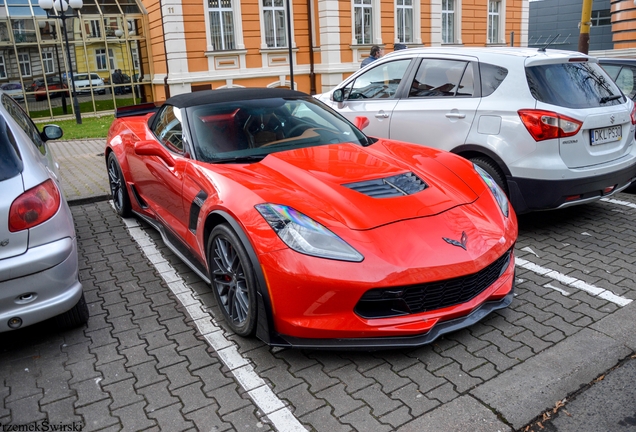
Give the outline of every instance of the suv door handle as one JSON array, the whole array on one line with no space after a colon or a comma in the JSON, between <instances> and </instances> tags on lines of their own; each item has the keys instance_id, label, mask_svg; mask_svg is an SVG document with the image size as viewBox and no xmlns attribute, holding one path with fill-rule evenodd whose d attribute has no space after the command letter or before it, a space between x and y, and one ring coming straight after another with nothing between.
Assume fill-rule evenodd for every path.
<instances>
[{"instance_id":1,"label":"suv door handle","mask_svg":"<svg viewBox=\"0 0 636 432\"><path fill-rule=\"evenodd\" d=\"M466 117L466 114L459 113L455 113L451 112L444 115L448 118L455 118L462 119Z\"/></svg>"},{"instance_id":2,"label":"suv door handle","mask_svg":"<svg viewBox=\"0 0 636 432\"><path fill-rule=\"evenodd\" d=\"M375 117L380 119L383 118L388 118L389 116L390 115L386 113L382 110L375 114Z\"/></svg>"}]
</instances>

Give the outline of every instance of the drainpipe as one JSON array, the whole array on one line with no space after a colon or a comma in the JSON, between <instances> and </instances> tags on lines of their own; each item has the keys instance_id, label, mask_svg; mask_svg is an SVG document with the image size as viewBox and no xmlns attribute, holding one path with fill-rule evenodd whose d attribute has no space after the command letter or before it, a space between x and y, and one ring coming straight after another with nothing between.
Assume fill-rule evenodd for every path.
<instances>
[{"instance_id":1,"label":"drainpipe","mask_svg":"<svg viewBox=\"0 0 636 432\"><path fill-rule=\"evenodd\" d=\"M313 20L311 4L312 0L307 0L308 20L309 44L310 75L310 94L315 96L316 92L316 79L314 69L314 52L313 29Z\"/></svg>"},{"instance_id":2,"label":"drainpipe","mask_svg":"<svg viewBox=\"0 0 636 432\"><path fill-rule=\"evenodd\" d=\"M165 54L165 58L166 74L164 78L164 90L166 97L166 99L170 98L170 89L168 83L169 68L168 55L166 40L165 24L163 12L163 1L159 0L161 19L163 39L164 50Z\"/></svg>"}]
</instances>

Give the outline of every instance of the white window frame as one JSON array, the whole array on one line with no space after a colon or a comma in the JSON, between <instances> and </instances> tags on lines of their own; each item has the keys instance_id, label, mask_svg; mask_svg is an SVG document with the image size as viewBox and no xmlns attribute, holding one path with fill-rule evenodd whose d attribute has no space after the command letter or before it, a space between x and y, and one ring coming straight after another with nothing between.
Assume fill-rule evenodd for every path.
<instances>
[{"instance_id":1,"label":"white window frame","mask_svg":"<svg viewBox=\"0 0 636 432\"><path fill-rule=\"evenodd\" d=\"M456 0L442 0L442 7L441 16L442 24L441 28L442 30L441 35L442 39L442 43L446 44L450 44L455 43L456 39L456 14L455 14L457 7ZM448 29L445 30L448 24L452 24L452 33L449 37L445 37L449 31Z\"/></svg>"},{"instance_id":2,"label":"white window frame","mask_svg":"<svg viewBox=\"0 0 636 432\"><path fill-rule=\"evenodd\" d=\"M109 48L108 51L108 59L109 67L111 71L115 69L116 67L115 57L114 54L113 49Z\"/></svg>"},{"instance_id":3,"label":"white window frame","mask_svg":"<svg viewBox=\"0 0 636 432\"><path fill-rule=\"evenodd\" d=\"M233 50L244 50L245 48L243 36L241 8L241 0L232 0L232 20L234 32L234 42L235 46ZM205 12L204 16L205 20L207 52L220 51L219 47L213 46L212 41L210 15L210 8L207 0L203 0ZM263 34L263 24L261 21L261 34ZM260 1L259 2L259 7L263 8Z\"/></svg>"},{"instance_id":4,"label":"white window frame","mask_svg":"<svg viewBox=\"0 0 636 432\"><path fill-rule=\"evenodd\" d=\"M54 60L53 53L48 51L43 51L42 54L42 61L44 74L51 74L55 72L55 64Z\"/></svg>"},{"instance_id":5,"label":"white window frame","mask_svg":"<svg viewBox=\"0 0 636 432\"><path fill-rule=\"evenodd\" d=\"M442 5L443 0L431 0L431 46L441 46L447 43L442 40ZM462 19L462 0L454 0L454 40L447 44L462 45L462 29L461 25Z\"/></svg>"},{"instance_id":6,"label":"white window frame","mask_svg":"<svg viewBox=\"0 0 636 432\"><path fill-rule=\"evenodd\" d=\"M101 38L102 36L101 20L99 19L90 19L92 20L88 20L90 29L89 37L94 38Z\"/></svg>"},{"instance_id":7,"label":"white window frame","mask_svg":"<svg viewBox=\"0 0 636 432\"><path fill-rule=\"evenodd\" d=\"M271 49L288 48L290 41L288 41L287 20L286 2L291 0L283 0L283 6L275 6L274 3L277 0L270 0L273 6L266 6L262 3L267 0L259 0L261 16L262 45L264 49ZM276 12L280 12L283 11L284 26L283 30L285 39L287 43L284 45L279 46L276 41L277 40L276 27ZM270 10L272 13L272 27L274 30L274 37L275 45L270 47L267 43L267 36L265 12Z\"/></svg>"},{"instance_id":8,"label":"white window frame","mask_svg":"<svg viewBox=\"0 0 636 432\"><path fill-rule=\"evenodd\" d=\"M411 43L415 42L416 35L415 31L416 11L415 5L419 4L419 0L396 0L396 14L395 12L396 20L395 33L396 37L393 43ZM401 29L405 29L408 23L411 29L410 40L406 40L406 37L400 38ZM406 10L410 10L411 14L411 18L410 23L406 22ZM410 1L410 5L405 4ZM400 20L400 10L402 12ZM407 33L404 30L403 33Z\"/></svg>"},{"instance_id":9,"label":"white window frame","mask_svg":"<svg viewBox=\"0 0 636 432\"><path fill-rule=\"evenodd\" d=\"M101 71L108 70L108 65L107 52L105 48L96 48L95 51L96 69Z\"/></svg>"},{"instance_id":10,"label":"white window frame","mask_svg":"<svg viewBox=\"0 0 636 432\"><path fill-rule=\"evenodd\" d=\"M0 54L0 78L2 79L7 78L6 68L4 56L3 54Z\"/></svg>"},{"instance_id":11,"label":"white window frame","mask_svg":"<svg viewBox=\"0 0 636 432\"><path fill-rule=\"evenodd\" d=\"M506 6L506 0L489 0L488 4L487 39L487 44L505 44L505 24L506 16L505 12ZM491 4L493 4L498 2L498 12L491 12ZM493 26L495 19L497 20L496 27L493 32Z\"/></svg>"},{"instance_id":12,"label":"white window frame","mask_svg":"<svg viewBox=\"0 0 636 432\"><path fill-rule=\"evenodd\" d=\"M235 0L215 0L218 4L218 6L209 6L212 0L208 0L208 4L207 13L210 24L208 30L210 36L212 48L215 51L223 51L236 49L236 37L234 15L234 10L232 6ZM214 44L211 24L213 15L217 15L219 24L219 34L216 40L220 40L220 44ZM225 33L224 19L223 18L227 13L231 14L231 18L230 22L232 35L232 40L228 41L227 35ZM229 1L229 6L223 4ZM234 46L228 46L230 41Z\"/></svg>"},{"instance_id":13,"label":"white window frame","mask_svg":"<svg viewBox=\"0 0 636 432\"><path fill-rule=\"evenodd\" d=\"M139 56L138 49L136 48L131 47L131 53L133 64L133 68L135 72L139 69Z\"/></svg>"},{"instance_id":14,"label":"white window frame","mask_svg":"<svg viewBox=\"0 0 636 432\"><path fill-rule=\"evenodd\" d=\"M22 77L31 77L32 75L32 71L30 57L29 53L18 53L18 61L19 65L20 73Z\"/></svg>"},{"instance_id":15,"label":"white window frame","mask_svg":"<svg viewBox=\"0 0 636 432\"><path fill-rule=\"evenodd\" d=\"M374 35L375 31L375 23L374 17L375 17L373 0L353 0L352 22L353 40L353 44L357 44L364 45L373 44L375 39ZM369 40L364 39L365 32L363 27L361 30L361 34L362 40L359 39L356 27L356 17L359 10L363 18L365 14L365 11L370 11L371 18L370 21L370 25Z\"/></svg>"}]
</instances>

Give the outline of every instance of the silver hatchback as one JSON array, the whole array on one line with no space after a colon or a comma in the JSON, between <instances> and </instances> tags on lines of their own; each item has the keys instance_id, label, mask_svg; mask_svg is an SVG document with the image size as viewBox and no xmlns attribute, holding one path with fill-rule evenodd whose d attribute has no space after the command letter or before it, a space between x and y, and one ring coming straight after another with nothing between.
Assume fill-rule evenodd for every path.
<instances>
[{"instance_id":1,"label":"silver hatchback","mask_svg":"<svg viewBox=\"0 0 636 432\"><path fill-rule=\"evenodd\" d=\"M23 327L55 317L58 325L69 328L86 322L88 318L88 309L84 299L82 286L78 279L78 260L75 230L71 212L60 188L57 172L57 166L46 143L47 139L55 139L62 136L62 130L56 125L45 125L41 134L30 118L12 98L0 91L0 333Z\"/></svg>"}]
</instances>

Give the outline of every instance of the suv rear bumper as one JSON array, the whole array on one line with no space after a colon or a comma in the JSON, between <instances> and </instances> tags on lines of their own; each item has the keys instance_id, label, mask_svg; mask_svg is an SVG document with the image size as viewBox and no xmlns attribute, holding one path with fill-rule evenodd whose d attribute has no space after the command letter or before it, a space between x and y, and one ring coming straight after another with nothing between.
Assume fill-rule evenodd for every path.
<instances>
[{"instance_id":1,"label":"suv rear bumper","mask_svg":"<svg viewBox=\"0 0 636 432\"><path fill-rule=\"evenodd\" d=\"M510 201L516 213L525 213L536 210L550 210L593 201L612 195L628 187L636 178L636 164L618 171L591 177L563 180L544 180L507 176ZM607 187L614 187L610 192L603 192Z\"/></svg>"},{"instance_id":2,"label":"suv rear bumper","mask_svg":"<svg viewBox=\"0 0 636 432\"><path fill-rule=\"evenodd\" d=\"M538 210L547 210L560 208L592 201L615 194L628 187L636 178L636 163L624 169L606 174L584 178L561 180L551 180L511 177L507 177L510 201L517 214ZM613 187L612 191L605 193L604 190L609 187Z\"/></svg>"}]
</instances>

